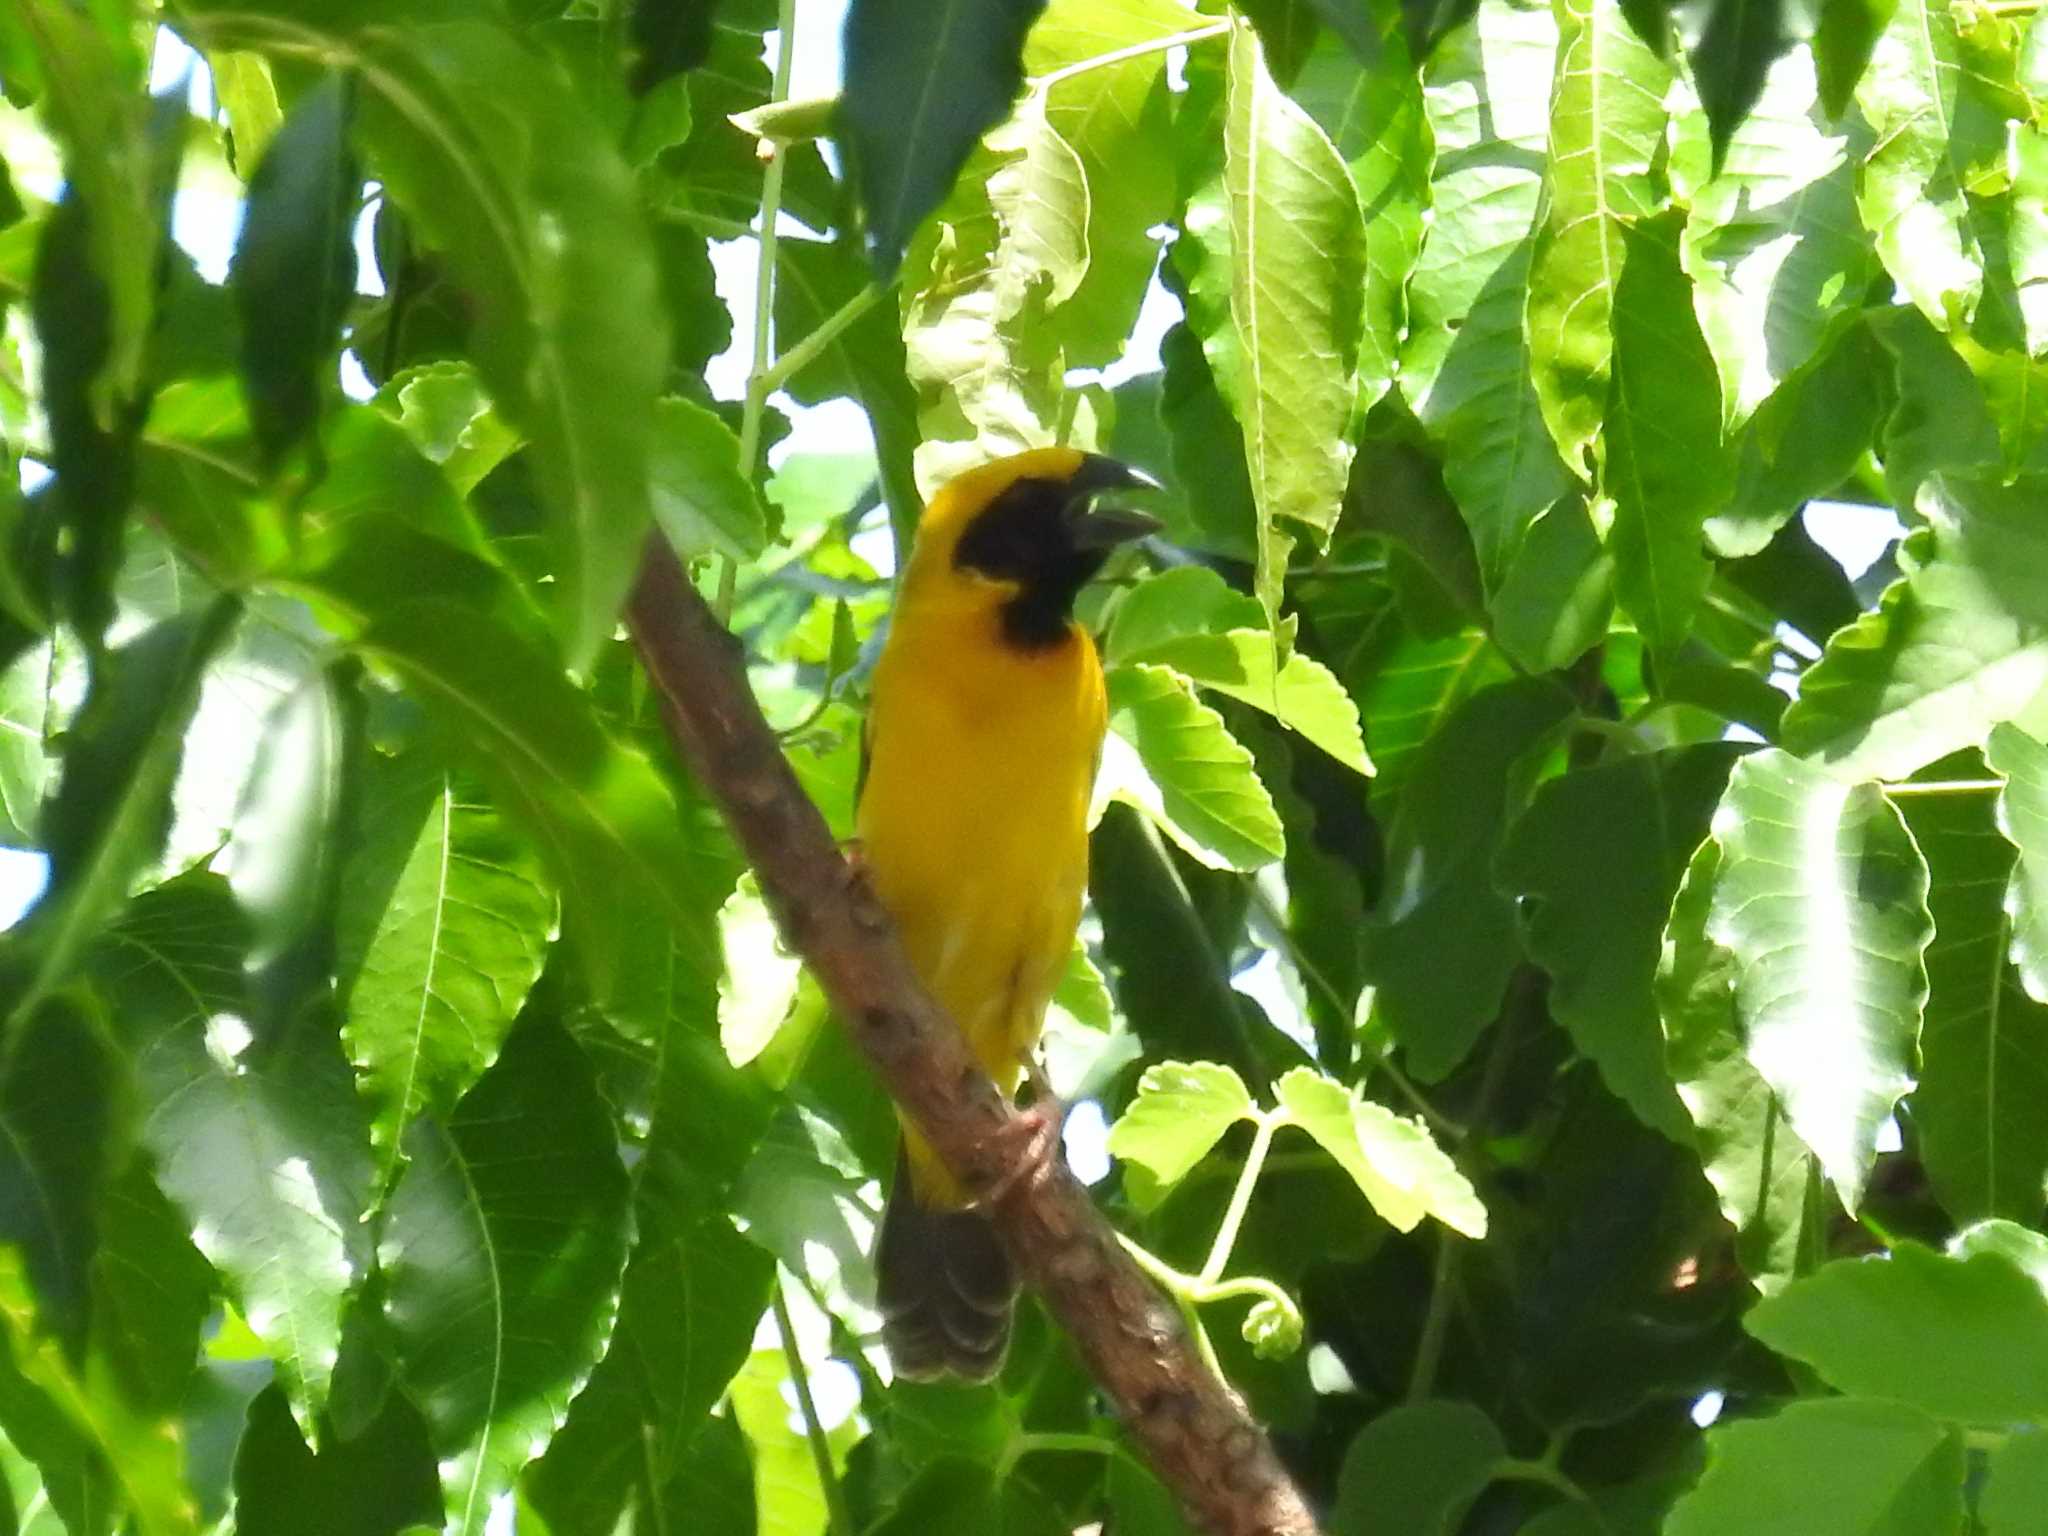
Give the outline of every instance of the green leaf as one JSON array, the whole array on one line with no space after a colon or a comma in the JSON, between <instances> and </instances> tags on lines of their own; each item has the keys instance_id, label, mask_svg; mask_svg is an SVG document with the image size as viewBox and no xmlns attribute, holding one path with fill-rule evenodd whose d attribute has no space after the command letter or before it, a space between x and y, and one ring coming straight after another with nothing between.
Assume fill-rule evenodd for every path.
<instances>
[{"instance_id":1,"label":"green leaf","mask_svg":"<svg viewBox=\"0 0 2048 1536\"><path fill-rule=\"evenodd\" d=\"M719 986L718 1020L720 1041L734 1067L746 1067L770 1045L796 1000L803 961L784 947L779 928L751 872L744 875L717 915L725 968Z\"/></svg>"},{"instance_id":2,"label":"green leaf","mask_svg":"<svg viewBox=\"0 0 2048 1536\"><path fill-rule=\"evenodd\" d=\"M2032 1108L2048 1099L2048 1010L2026 994L2008 958L2017 935L2004 903L2016 866L2013 846L2001 836L1990 794L1904 794L1896 800L1930 871L1928 905L1935 932L1926 954L1929 988L1921 1034L1919 1083L1911 1100L1921 1156L1941 1204L1958 1223L1999 1214L2026 1221L2038 1216L2048 1165L2048 1125ZM2000 726L1993 743L2014 731Z\"/></svg>"},{"instance_id":3,"label":"green leaf","mask_svg":"<svg viewBox=\"0 0 2048 1536\"><path fill-rule=\"evenodd\" d=\"M1398 1231L1410 1231L1428 1214L1475 1241L1486 1237L1487 1213L1472 1187L1419 1120L1400 1118L1380 1105L1360 1097L1358 1091L1305 1067L1296 1067L1278 1079L1274 1090L1290 1122L1304 1130L1343 1167L1382 1218Z\"/></svg>"},{"instance_id":4,"label":"green leaf","mask_svg":"<svg viewBox=\"0 0 2048 1536\"><path fill-rule=\"evenodd\" d=\"M1734 474L1721 438L1721 403L1710 356L1693 315L1691 286L1680 265L1677 241L1683 218L1670 214L1625 228L1626 265L1612 293L1613 349L1601 468L1601 489L1615 501L1608 545L1614 557L1617 598L1649 645L1661 651L1674 649L1686 638L1713 572L1700 539L1706 516L1724 502Z\"/></svg>"},{"instance_id":5,"label":"green leaf","mask_svg":"<svg viewBox=\"0 0 2048 1536\"><path fill-rule=\"evenodd\" d=\"M2048 749L2014 726L2002 724L1991 730L1986 749L1987 764L2007 779L1997 803L1997 827L2019 852L2013 876L2003 909L2011 924L2011 957L2030 998L2048 1004Z\"/></svg>"},{"instance_id":6,"label":"green leaf","mask_svg":"<svg viewBox=\"0 0 2048 1536\"><path fill-rule=\"evenodd\" d=\"M1850 786L1812 765L1773 749L1738 762L1716 818L1715 839L1722 853L1706 935L1732 953L1740 969L1735 994L1751 1062L1781 1100L1793 1128L1812 1150L1852 1211L1860 1203L1880 1126L1912 1083L1911 1068L1926 983L1922 955L1933 933L1926 906L1927 870L1898 816L1873 785Z\"/></svg>"},{"instance_id":7,"label":"green leaf","mask_svg":"<svg viewBox=\"0 0 2048 1536\"><path fill-rule=\"evenodd\" d=\"M654 518L680 556L688 561L715 552L735 561L758 560L768 544L765 516L759 496L739 464L739 440L722 419L709 409L678 397L658 401L651 463Z\"/></svg>"},{"instance_id":8,"label":"green leaf","mask_svg":"<svg viewBox=\"0 0 2048 1536\"><path fill-rule=\"evenodd\" d=\"M1989 1477L1980 1498L1979 1511L1988 1536L2023 1536L2029 1524L2037 1520L2041 1510L2048 1507L2048 1433L2038 1431L2015 1434L1990 1452L1987 1468Z\"/></svg>"},{"instance_id":9,"label":"green leaf","mask_svg":"<svg viewBox=\"0 0 2048 1536\"><path fill-rule=\"evenodd\" d=\"M1340 1474L1337 1503L1329 1521L1330 1536L1448 1536L1458 1530L1465 1513L1492 1480L1507 1451L1499 1431L1484 1411L1468 1403L1445 1399L1402 1403L1374 1419L1351 1440Z\"/></svg>"},{"instance_id":10,"label":"green leaf","mask_svg":"<svg viewBox=\"0 0 2048 1536\"><path fill-rule=\"evenodd\" d=\"M839 133L850 157L867 228L867 242L878 276L892 275L918 226L944 199L980 137L1005 119L1022 85L1021 55L1026 34L1043 7L1043 0L944 0L937 12L898 0L853 0L843 36L845 89L839 107Z\"/></svg>"},{"instance_id":11,"label":"green leaf","mask_svg":"<svg viewBox=\"0 0 2048 1536\"><path fill-rule=\"evenodd\" d=\"M385 383L375 403L398 420L421 454L440 466L450 485L466 496L519 445L519 437L497 416L472 367L463 362L443 361L406 369Z\"/></svg>"},{"instance_id":12,"label":"green leaf","mask_svg":"<svg viewBox=\"0 0 2048 1536\"><path fill-rule=\"evenodd\" d=\"M1773 61L1793 44L1782 0L1715 0L1689 57L1712 137L1713 160L1717 168L1725 161L1734 135L1762 96Z\"/></svg>"},{"instance_id":13,"label":"green leaf","mask_svg":"<svg viewBox=\"0 0 2048 1536\"><path fill-rule=\"evenodd\" d=\"M1151 663L1169 667L1202 688L1210 688L1265 711L1359 773L1371 772L1360 735L1356 706L1327 668L1297 651L1279 660L1271 634L1262 629L1258 603L1230 589L1216 573L1200 566L1188 566L1164 572L1142 583L1119 605L1106 648L1106 664Z\"/></svg>"},{"instance_id":14,"label":"green leaf","mask_svg":"<svg viewBox=\"0 0 2048 1536\"><path fill-rule=\"evenodd\" d=\"M1534 382L1545 422L1566 464L1579 467L1607 406L1612 314L1625 260L1623 230L1630 221L1656 212L1651 168L1662 145L1666 116L1663 100L1673 72L1628 26L1616 0L1565 0L1559 11L1561 35L1551 112L1549 209L1532 258L1527 300L1527 323Z\"/></svg>"},{"instance_id":15,"label":"green leaf","mask_svg":"<svg viewBox=\"0 0 2048 1536\"><path fill-rule=\"evenodd\" d=\"M1100 367L1114 362L1135 321L1160 253L1150 230L1174 218L1170 92L1165 82L1167 49L1158 49L1053 79L1044 86L1047 120L1078 156L1089 191L1086 228L1088 272L1054 317L1069 367ZM1087 59L1189 30L1193 17L1173 0L1051 0L1025 40L1024 67L1031 76L1046 76Z\"/></svg>"},{"instance_id":16,"label":"green leaf","mask_svg":"<svg viewBox=\"0 0 2048 1536\"><path fill-rule=\"evenodd\" d=\"M237 50L220 50L208 56L214 90L229 130L229 157L237 175L246 183L255 174L266 148L282 125L283 118L269 62L259 53Z\"/></svg>"},{"instance_id":17,"label":"green leaf","mask_svg":"<svg viewBox=\"0 0 2048 1536\"><path fill-rule=\"evenodd\" d=\"M315 427L322 393L341 340L341 326L354 295L356 267L352 225L362 181L348 143L353 91L345 77L332 73L298 100L250 181L245 213L229 275L244 333L240 365L256 439L267 465L274 470L286 452Z\"/></svg>"},{"instance_id":18,"label":"green leaf","mask_svg":"<svg viewBox=\"0 0 2048 1536\"><path fill-rule=\"evenodd\" d=\"M1722 857L1719 845L1710 839L1697 849L1670 911L1656 983L1670 1076L1695 1127L1692 1140L1722 1212L1736 1232L1736 1252L1748 1276L1768 1293L1794 1272L1813 1165L1812 1155L1794 1133L1776 1096L1750 1060L1734 994L1739 972L1735 957L1706 936Z\"/></svg>"},{"instance_id":19,"label":"green leaf","mask_svg":"<svg viewBox=\"0 0 2048 1536\"><path fill-rule=\"evenodd\" d=\"M1230 1067L1214 1062L1162 1062L1146 1068L1135 1095L1108 1134L1107 1150L1117 1158L1138 1165L1149 1177L1149 1204L1179 1182L1203 1159L1231 1126L1258 1113L1241 1078Z\"/></svg>"},{"instance_id":20,"label":"green leaf","mask_svg":"<svg viewBox=\"0 0 2048 1536\"><path fill-rule=\"evenodd\" d=\"M1786 748L1816 759L1842 779L1900 778L1954 751L1980 743L1994 724L2021 715L2048 686L2048 588L2038 578L2048 557L2033 479L2012 487L1942 474L1924 482L1916 505L1930 526L1909 538L1899 555L1903 577L1886 592L1880 608L1834 636L1822 658L1803 676L1800 697L1784 716Z\"/></svg>"},{"instance_id":21,"label":"green leaf","mask_svg":"<svg viewBox=\"0 0 2048 1536\"><path fill-rule=\"evenodd\" d=\"M1880 38L1893 16L1898 0L1821 0L1811 43L1821 104L1831 118L1839 118L1847 111Z\"/></svg>"},{"instance_id":22,"label":"green leaf","mask_svg":"<svg viewBox=\"0 0 2048 1536\"><path fill-rule=\"evenodd\" d=\"M644 757L614 741L599 721L589 698L569 683L499 570L391 524L364 519L304 581L338 608L334 616L360 652L392 670L420 702L444 739L486 782L499 809L522 823L539 846L563 898L574 942L600 982L609 978L635 925L658 912L693 949L712 955L712 918L725 893L712 864L685 834L672 794ZM391 561L412 572L402 591L387 581Z\"/></svg>"},{"instance_id":23,"label":"green leaf","mask_svg":"<svg viewBox=\"0 0 2048 1536\"><path fill-rule=\"evenodd\" d=\"M1667 1073L1654 992L1659 937L1685 869L1704 837L1736 753L1718 744L1630 757L1566 774L1545 784L1510 830L1495 866L1498 881L1522 898L1522 919L1530 955L1551 977L1550 1013L1570 1032L1580 1052L1598 1064L1605 1082L1646 1124L1682 1140L1688 1123Z\"/></svg>"},{"instance_id":24,"label":"green leaf","mask_svg":"<svg viewBox=\"0 0 2048 1536\"><path fill-rule=\"evenodd\" d=\"M122 1077L96 1017L86 1001L59 994L13 1023L0 1056L0 1241L15 1246L35 1290L40 1325L76 1356L85 1341L91 1269L100 1237L102 1192L121 1157L127 1134Z\"/></svg>"},{"instance_id":25,"label":"green leaf","mask_svg":"<svg viewBox=\"0 0 2048 1536\"><path fill-rule=\"evenodd\" d=\"M1188 681L1169 668L1145 663L1114 668L1107 677L1111 740L1105 746L1103 779L1109 795L1139 808L1190 855L1213 868L1255 869L1280 858L1285 847L1278 814L1254 771L1251 754L1225 730L1221 717L1196 699Z\"/></svg>"},{"instance_id":26,"label":"green leaf","mask_svg":"<svg viewBox=\"0 0 2048 1536\"><path fill-rule=\"evenodd\" d=\"M1758 1304L1744 1318L1747 1329L1776 1352L1805 1362L1838 1391L1905 1402L1936 1417L1989 1427L2037 1420L2048 1407L2048 1296L2003 1254L1984 1252L1950 1259L1909 1241L1899 1241L1885 1258L1836 1260Z\"/></svg>"},{"instance_id":27,"label":"green leaf","mask_svg":"<svg viewBox=\"0 0 2048 1536\"><path fill-rule=\"evenodd\" d=\"M1235 402L1243 431L1259 530L1256 587L1271 629L1277 629L1288 556L1300 528L1325 548L1337 521L1352 455L1350 428L1356 402L1365 273L1365 222L1348 169L1318 125L1282 92L1268 73L1256 32L1240 27L1230 37L1224 175L1231 246L1230 317L1244 361L1243 396Z\"/></svg>"},{"instance_id":28,"label":"green leaf","mask_svg":"<svg viewBox=\"0 0 2048 1536\"><path fill-rule=\"evenodd\" d=\"M1856 164L1868 147L1868 130L1858 117L1839 124L1815 107L1814 65L1807 51L1794 49L1772 62L1763 95L1729 140L1717 172L1706 122L1698 113L1680 115L1672 155L1673 192L1691 205L1680 241L1703 332L1718 370L1728 426L1740 425L1777 385L1815 356L1838 316L1859 306L1878 267L1854 208Z\"/></svg>"},{"instance_id":29,"label":"green leaf","mask_svg":"<svg viewBox=\"0 0 2048 1536\"><path fill-rule=\"evenodd\" d=\"M1898 1536L1961 1529L1964 1451L1954 1431L1906 1405L1853 1399L1796 1402L1772 1417L1728 1423L1708 1431L1708 1466L1698 1485L1675 1505L1664 1528L1671 1536Z\"/></svg>"},{"instance_id":30,"label":"green leaf","mask_svg":"<svg viewBox=\"0 0 2048 1536\"><path fill-rule=\"evenodd\" d=\"M585 1058L559 1026L530 1012L496 1061L460 1102L445 1129L429 1118L416 1121L407 1136L408 1166L391 1200L379 1250L388 1284L387 1316L398 1346L401 1376L432 1430L450 1528L467 1536L482 1532L493 1502L548 1441L575 1392L598 1359L611 1324L627 1241L627 1180L619 1163L611 1121Z\"/></svg>"},{"instance_id":31,"label":"green leaf","mask_svg":"<svg viewBox=\"0 0 2048 1536\"><path fill-rule=\"evenodd\" d=\"M897 302L893 293L886 295L785 382L785 388L799 404L812 405L835 396L851 396L864 408L873 435L879 475L900 552L906 556L922 503L913 474L913 457L918 438L916 397L907 376ZM856 252L839 245L784 239L778 243L778 278L774 293L777 335L791 339L809 336L864 289L868 276Z\"/></svg>"},{"instance_id":32,"label":"green leaf","mask_svg":"<svg viewBox=\"0 0 2048 1536\"><path fill-rule=\"evenodd\" d=\"M1528 672L1552 672L1571 666L1606 634L1613 609L1614 561L1601 543L1582 496L1566 496L1531 523L1489 604L1495 645ZM1663 680L1668 693L1671 686L1668 665Z\"/></svg>"},{"instance_id":33,"label":"green leaf","mask_svg":"<svg viewBox=\"0 0 2048 1536\"><path fill-rule=\"evenodd\" d=\"M904 339L907 371L919 393L922 442L915 457L918 481L932 487L983 461L1060 439L1063 361L1049 315L1074 294L1088 267L1086 240L1088 189L1080 160L1046 118L1042 96L1034 93L978 148L950 197L921 231L905 260Z\"/></svg>"},{"instance_id":34,"label":"green leaf","mask_svg":"<svg viewBox=\"0 0 2048 1536\"><path fill-rule=\"evenodd\" d=\"M191 1536L199 1530L198 1513L184 1482L176 1423L138 1415L123 1401L98 1353L89 1351L81 1369L75 1369L56 1341L36 1336L33 1307L15 1257L0 1250L0 1413L41 1469L53 1501L74 1533L111 1530L116 1506L126 1505L127 1527L142 1536Z\"/></svg>"},{"instance_id":35,"label":"green leaf","mask_svg":"<svg viewBox=\"0 0 2048 1536\"><path fill-rule=\"evenodd\" d=\"M393 1536L410 1527L439 1524L440 1494L424 1423L402 1393L389 1393L378 1416L363 1433L345 1438L329 1431L317 1456L302 1437L284 1393L272 1385L250 1402L247 1425L235 1452L235 1526L243 1536Z\"/></svg>"},{"instance_id":36,"label":"green leaf","mask_svg":"<svg viewBox=\"0 0 2048 1536\"><path fill-rule=\"evenodd\" d=\"M94 1334L124 1400L142 1413L174 1418L183 1410L197 1373L202 1329L218 1306L216 1273L190 1242L188 1220L156 1184L147 1155L137 1155L106 1190L93 1282Z\"/></svg>"},{"instance_id":37,"label":"green leaf","mask_svg":"<svg viewBox=\"0 0 2048 1536\"><path fill-rule=\"evenodd\" d=\"M2002 153L2005 129L2009 103L1995 84L1966 66L1956 13L1938 0L1898 0L1854 95L1875 136L1877 144L1862 172L1858 209L1879 256L1903 292L1939 330L1961 327L1974 313L1984 288L1984 256L1966 195L1978 182L1979 167Z\"/></svg>"},{"instance_id":38,"label":"green leaf","mask_svg":"<svg viewBox=\"0 0 2048 1536\"><path fill-rule=\"evenodd\" d=\"M628 173L601 128L556 72L501 31L478 22L373 29L352 44L366 82L360 126L377 174L424 235L448 257L477 304L472 356L502 415L531 441L548 514L557 631L569 662L581 666L611 633L637 566L647 520L652 413L668 350L651 249Z\"/></svg>"},{"instance_id":39,"label":"green leaf","mask_svg":"<svg viewBox=\"0 0 2048 1536\"><path fill-rule=\"evenodd\" d=\"M1951 1257L1966 1259L1985 1252L2003 1257L2029 1276L2044 1294L2048 1296L2048 1235L2002 1219L1988 1219L1973 1224L1952 1238L1946 1250Z\"/></svg>"},{"instance_id":40,"label":"green leaf","mask_svg":"<svg viewBox=\"0 0 2048 1536\"><path fill-rule=\"evenodd\" d=\"M18 963L32 968L12 1006L19 1012L68 976L94 934L127 897L131 883L160 852L170 829L171 799L205 668L239 617L239 604L223 596L202 612L165 620L128 644L101 657L87 699L67 732L66 765L56 796L43 810L41 831L51 863L49 889L10 942Z\"/></svg>"},{"instance_id":41,"label":"green leaf","mask_svg":"<svg viewBox=\"0 0 2048 1536\"><path fill-rule=\"evenodd\" d=\"M372 1112L370 1129L385 1186L397 1175L403 1131L421 1114L445 1115L494 1060L542 967L556 916L555 900L541 879L536 856L475 789L427 762L402 762L369 777L366 815L418 830L377 910L363 914L370 927L348 995L343 1039ZM401 779L414 779L427 798L423 822L406 813L419 803Z\"/></svg>"},{"instance_id":42,"label":"green leaf","mask_svg":"<svg viewBox=\"0 0 2048 1536\"><path fill-rule=\"evenodd\" d=\"M325 1399L338 1348L342 1300L369 1258L361 1216L367 1206L371 1171L368 1138L345 1059L333 1037L322 1038L306 1020L266 1038L254 1038L248 1022L256 1013L244 982L248 929L222 881L202 871L141 896L95 948L89 968L133 1057L144 1115L142 1138L156 1157L158 1182L190 1220L194 1243L226 1280L238 1308L276 1361L297 1413L309 1424Z\"/></svg>"},{"instance_id":43,"label":"green leaf","mask_svg":"<svg viewBox=\"0 0 2048 1536\"><path fill-rule=\"evenodd\" d=\"M1493 886L1492 864L1505 829L1528 785L1524 759L1571 711L1568 696L1546 681L1526 679L1486 688L1460 704L1426 741L1409 773L1387 836L1386 883L1366 930L1366 978L1377 986L1376 1011L1407 1052L1408 1069L1425 1081L1438 1081L1460 1062L1495 1014L1516 953L1514 903Z\"/></svg>"}]
</instances>

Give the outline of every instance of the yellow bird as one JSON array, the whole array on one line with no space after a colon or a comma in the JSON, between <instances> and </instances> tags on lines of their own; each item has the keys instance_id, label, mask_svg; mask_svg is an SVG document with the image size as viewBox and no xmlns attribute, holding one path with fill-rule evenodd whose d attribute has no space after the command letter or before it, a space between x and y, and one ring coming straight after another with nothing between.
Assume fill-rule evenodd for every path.
<instances>
[{"instance_id":1,"label":"yellow bird","mask_svg":"<svg viewBox=\"0 0 2048 1536\"><path fill-rule=\"evenodd\" d=\"M1003 1092L1014 1094L1071 951L1087 880L1087 810L1107 720L1103 678L1093 643L1071 614L1075 598L1117 545L1160 526L1142 513L1094 506L1099 494L1155 483L1109 458L1052 447L997 460L953 479L926 506L873 681L857 827L863 862L921 980L963 1031L975 1055ZM879 1303L895 1373L916 1380L950 1374L981 1382L1000 1369L1018 1284L997 1234L908 1125L875 1253Z\"/></svg>"}]
</instances>

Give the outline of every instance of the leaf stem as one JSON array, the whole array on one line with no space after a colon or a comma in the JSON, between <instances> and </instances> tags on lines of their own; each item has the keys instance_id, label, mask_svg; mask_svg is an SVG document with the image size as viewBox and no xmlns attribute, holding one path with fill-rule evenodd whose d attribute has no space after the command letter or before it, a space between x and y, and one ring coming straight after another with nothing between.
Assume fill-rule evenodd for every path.
<instances>
[{"instance_id":1,"label":"leaf stem","mask_svg":"<svg viewBox=\"0 0 2048 1536\"><path fill-rule=\"evenodd\" d=\"M1116 1238L1141 1270L1167 1291L1181 1313L1203 1363L1219 1380L1224 1380L1219 1359L1196 1308L1193 1292L1195 1281L1158 1258L1124 1233L1118 1232Z\"/></svg>"},{"instance_id":2,"label":"leaf stem","mask_svg":"<svg viewBox=\"0 0 2048 1536\"><path fill-rule=\"evenodd\" d=\"M763 413L772 385L768 382L773 316L773 297L779 217L786 163L783 146L773 141L761 141L769 146L763 184L758 238L751 364L743 405L739 447L740 469L750 484L756 475ZM777 57L769 100L779 102L786 99L793 66L795 0L779 0ZM728 555L721 562L714 611L722 624L730 622L737 586L738 562Z\"/></svg>"},{"instance_id":3,"label":"leaf stem","mask_svg":"<svg viewBox=\"0 0 2048 1536\"><path fill-rule=\"evenodd\" d=\"M2007 786L2002 778L1972 780L1886 781L1880 786L1887 797L1894 798L1904 796L1988 793L2001 791Z\"/></svg>"},{"instance_id":4,"label":"leaf stem","mask_svg":"<svg viewBox=\"0 0 2048 1536\"><path fill-rule=\"evenodd\" d=\"M874 306L893 284L893 278L889 284L871 282L789 350L759 374L764 398L811 362L842 333Z\"/></svg>"},{"instance_id":5,"label":"leaf stem","mask_svg":"<svg viewBox=\"0 0 2048 1536\"><path fill-rule=\"evenodd\" d=\"M787 1305L780 1266L771 1296L771 1304L783 1352L805 1428L807 1440L827 1506L831 1536L854 1536L854 1527L833 1467L830 1447L810 1389L807 1371L797 1344L794 1326Z\"/></svg>"},{"instance_id":6,"label":"leaf stem","mask_svg":"<svg viewBox=\"0 0 2048 1536\"><path fill-rule=\"evenodd\" d=\"M1196 1279L1205 1292L1216 1285L1231 1254L1256 1184L1277 1129L1289 1120L1284 1108L1258 1114L1254 1138L1248 1150L1238 1179L1208 1255Z\"/></svg>"},{"instance_id":7,"label":"leaf stem","mask_svg":"<svg viewBox=\"0 0 2048 1536\"><path fill-rule=\"evenodd\" d=\"M1426 1399L1433 1391L1436 1373L1447 1331L1456 1257L1456 1249L1450 1232L1438 1233L1438 1246L1428 1309L1419 1338L1406 1396L1406 1402L1413 1403Z\"/></svg>"},{"instance_id":8,"label":"leaf stem","mask_svg":"<svg viewBox=\"0 0 2048 1536\"><path fill-rule=\"evenodd\" d=\"M1209 25L1151 39L1077 61L1034 78L1030 83L1033 89L1043 91L1062 81L1087 72L1176 47L1190 45L1228 34L1236 24L1231 20L1223 20Z\"/></svg>"}]
</instances>

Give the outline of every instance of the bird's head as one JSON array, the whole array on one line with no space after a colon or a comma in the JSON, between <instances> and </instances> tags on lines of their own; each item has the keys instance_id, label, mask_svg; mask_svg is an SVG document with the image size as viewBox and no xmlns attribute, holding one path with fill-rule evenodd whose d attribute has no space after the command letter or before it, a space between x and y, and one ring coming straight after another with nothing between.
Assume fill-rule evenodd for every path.
<instances>
[{"instance_id":1,"label":"bird's head","mask_svg":"<svg viewBox=\"0 0 2048 1536\"><path fill-rule=\"evenodd\" d=\"M1023 649L1042 649L1065 640L1076 596L1118 545L1159 530L1159 521L1141 512L1097 502L1108 492L1159 489L1151 478L1108 457L1060 447L1033 450L997 460L955 477L932 498L923 515L905 589L905 600L943 600L991 609L999 616L1004 640Z\"/></svg>"}]
</instances>

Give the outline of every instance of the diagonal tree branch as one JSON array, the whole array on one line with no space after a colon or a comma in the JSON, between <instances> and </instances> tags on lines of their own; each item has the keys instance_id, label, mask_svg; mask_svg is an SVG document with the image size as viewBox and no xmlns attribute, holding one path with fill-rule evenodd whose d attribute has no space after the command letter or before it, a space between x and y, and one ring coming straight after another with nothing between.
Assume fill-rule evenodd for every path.
<instances>
[{"instance_id":1,"label":"diagonal tree branch","mask_svg":"<svg viewBox=\"0 0 2048 1536\"><path fill-rule=\"evenodd\" d=\"M959 1031L928 997L909 967L890 921L862 878L841 856L821 816L796 781L746 682L739 646L692 587L672 551L657 534L648 541L626 618L636 647L664 703L664 719L682 758L717 801L746 853L787 941L809 964L862 1053L947 1165L972 1190L998 1189L1019 1136L1002 1134L1017 1114L974 1062ZM1230 1389L1203 1366L1173 1307L1139 1271L1079 1183L1062 1166L1038 1186L1023 1180L994 1207L995 1220L1023 1273L1070 1336L1163 1483L1176 1493L1200 1529L1228 1536L1313 1536L1317 1525L1262 1432Z\"/></svg>"}]
</instances>

